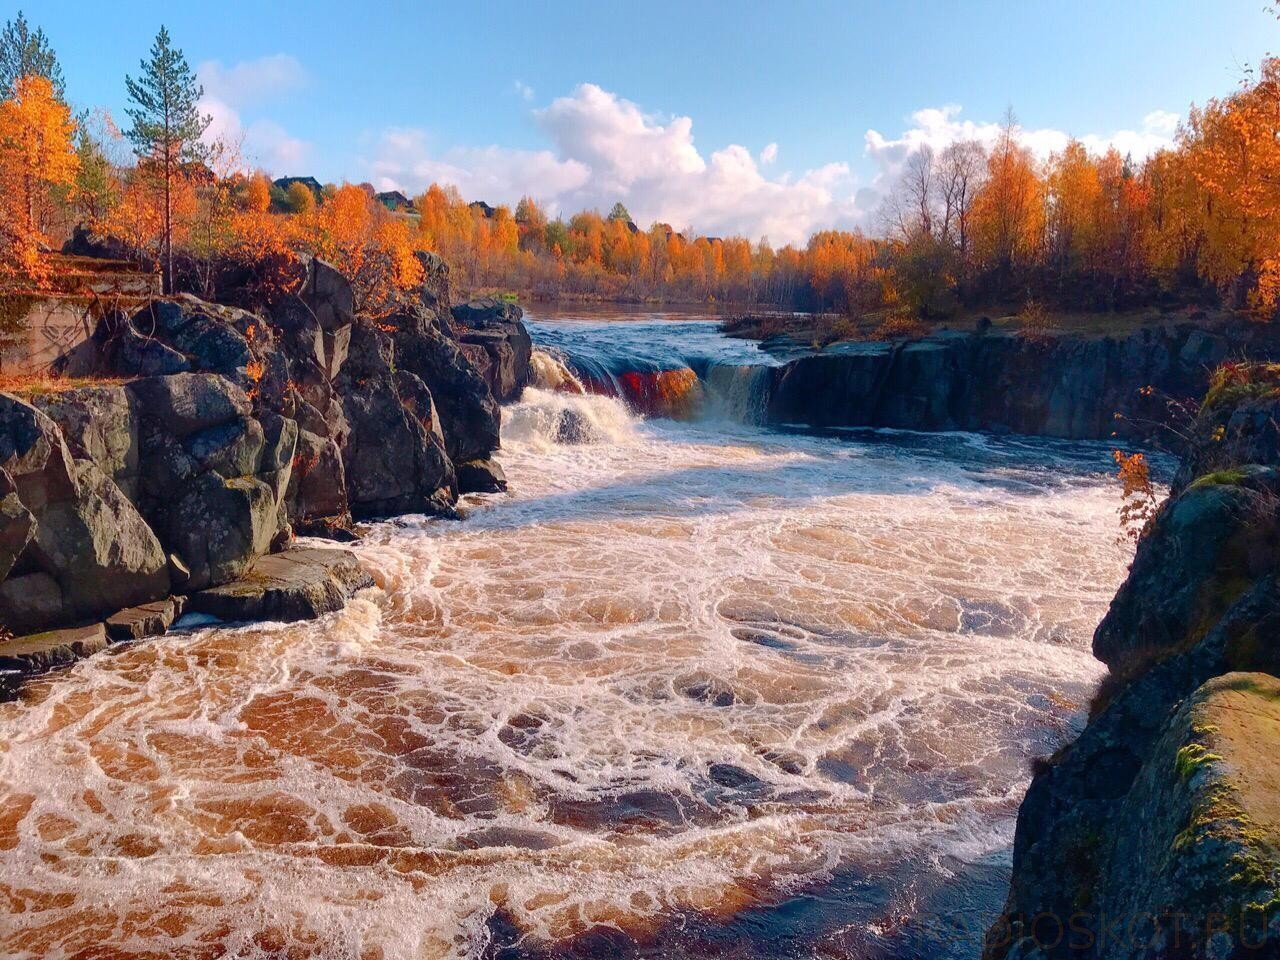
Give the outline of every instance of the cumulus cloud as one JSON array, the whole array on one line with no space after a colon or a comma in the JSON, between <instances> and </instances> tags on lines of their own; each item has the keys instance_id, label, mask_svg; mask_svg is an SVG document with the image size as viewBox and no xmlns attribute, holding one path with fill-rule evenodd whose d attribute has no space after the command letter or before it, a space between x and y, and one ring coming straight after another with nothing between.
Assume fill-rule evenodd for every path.
<instances>
[{"instance_id":1,"label":"cumulus cloud","mask_svg":"<svg viewBox=\"0 0 1280 960\"><path fill-rule=\"evenodd\" d=\"M368 166L378 187L420 190L433 181L456 184L465 197L512 203L525 193L538 197L552 213L588 208L608 209L616 200L624 203L641 224L659 220L712 235L735 233L770 237L775 243L802 242L812 230L831 222L850 226L862 215L848 164L834 163L796 175L765 176L760 167L777 159L777 144L766 147L759 161L742 145L730 145L704 156L695 146L690 116L662 117L645 112L640 106L594 84L584 84L533 113L534 122L552 145L549 151L514 150L496 146L433 151L424 130L389 130L382 134Z\"/></svg>"},{"instance_id":2,"label":"cumulus cloud","mask_svg":"<svg viewBox=\"0 0 1280 960\"><path fill-rule=\"evenodd\" d=\"M467 198L512 204L526 193L537 198L554 214L586 208L605 210L621 200L641 224L662 221L710 235L743 234L752 237L768 236L774 243L802 242L817 229L871 224L884 182L895 175L908 156L926 146L939 149L960 138L994 142L1001 124L963 119L958 105L917 110L908 129L893 138L869 129L864 138L871 175L862 183L848 162L838 161L804 171L764 172L778 163L779 145L771 142L757 155L735 143L706 153L695 144L691 117L657 115L595 84L584 84L531 114L550 149L518 150L496 146L434 150L425 130L387 129L376 141L366 168L379 188L419 191L433 181L455 184ZM1179 117L1155 110L1136 129L1080 137L1092 151L1112 146L1139 159L1170 143ZM1067 133L1052 129L1029 129L1019 135L1042 158L1068 142Z\"/></svg>"},{"instance_id":3,"label":"cumulus cloud","mask_svg":"<svg viewBox=\"0 0 1280 960\"><path fill-rule=\"evenodd\" d=\"M197 78L204 90L200 110L213 118L205 136L206 141L220 140L239 147L244 167L262 167L272 174L289 173L301 168L311 153L311 144L291 135L278 123L262 118L246 123L243 118L243 111L269 104L305 87L309 77L301 64L291 55L277 54L226 66L219 61L206 61L197 67Z\"/></svg>"},{"instance_id":4,"label":"cumulus cloud","mask_svg":"<svg viewBox=\"0 0 1280 960\"><path fill-rule=\"evenodd\" d=\"M925 147L939 151L951 143L963 140L976 140L988 146L996 142L1002 130L1001 122L978 122L960 117L961 107L952 103L941 107L921 109L910 116L914 125L895 138L888 138L872 128L865 135L866 154L875 162L880 174L895 174L907 157ZM1123 154L1131 154L1138 162L1160 149L1171 145L1180 118L1175 114L1158 110L1147 114L1139 128L1120 130L1108 135L1088 134L1078 137L1088 150L1100 153L1113 146ZM1050 128L1022 128L1018 134L1018 140L1042 160L1065 146L1071 138L1067 132Z\"/></svg>"}]
</instances>

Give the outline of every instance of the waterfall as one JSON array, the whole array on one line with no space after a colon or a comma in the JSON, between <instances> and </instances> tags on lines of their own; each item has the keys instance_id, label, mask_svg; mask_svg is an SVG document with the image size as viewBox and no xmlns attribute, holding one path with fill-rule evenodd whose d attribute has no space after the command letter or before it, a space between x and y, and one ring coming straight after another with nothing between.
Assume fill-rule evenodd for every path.
<instances>
[{"instance_id":1,"label":"waterfall","mask_svg":"<svg viewBox=\"0 0 1280 960\"><path fill-rule=\"evenodd\" d=\"M739 365L717 364L711 366L706 373L707 391L709 395L711 411L727 419L747 424L760 425L766 422L773 368L759 365Z\"/></svg>"}]
</instances>

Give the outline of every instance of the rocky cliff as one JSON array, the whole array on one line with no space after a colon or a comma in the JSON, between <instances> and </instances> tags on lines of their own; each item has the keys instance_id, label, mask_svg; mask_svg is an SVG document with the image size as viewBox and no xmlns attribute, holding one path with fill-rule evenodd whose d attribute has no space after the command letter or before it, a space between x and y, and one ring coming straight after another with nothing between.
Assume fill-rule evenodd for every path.
<instances>
[{"instance_id":1,"label":"rocky cliff","mask_svg":"<svg viewBox=\"0 0 1280 960\"><path fill-rule=\"evenodd\" d=\"M87 386L0 395L0 625L19 640L0 641L0 666L42 666L95 646L99 633L111 640L162 632L185 608L230 619L313 616L333 608L368 579L343 551L294 548L293 533L349 539L352 521L415 512L449 516L461 492L502 490L506 484L491 455L499 444L500 399L514 399L528 379L529 341L517 307L495 303L466 304L451 316L447 269L438 259L424 254L427 283L376 322L356 318L350 283L324 261L308 260L295 288L256 313L183 296L152 299L131 314L107 313L94 333ZM65 626L89 630L32 641L28 635ZM82 373L86 350L77 350Z\"/></svg>"},{"instance_id":2,"label":"rocky cliff","mask_svg":"<svg viewBox=\"0 0 1280 960\"><path fill-rule=\"evenodd\" d=\"M1276 956L1280 951L1280 646L1280 468L1274 439L1280 406L1274 367L1237 365L1217 375L1196 425L1175 490L1140 541L1129 576L1094 636L1094 654L1110 668L1082 735L1039 766L1018 815L1009 901L986 943L986 957L1175 958Z\"/></svg>"},{"instance_id":3,"label":"rocky cliff","mask_svg":"<svg viewBox=\"0 0 1280 960\"><path fill-rule=\"evenodd\" d=\"M1123 338L1049 334L1031 337L989 332L944 332L915 341L839 343L813 353L776 341L763 345L790 359L771 373L764 400L756 404L766 422L828 427L880 427L919 430L997 431L1073 439L1103 439L1116 435L1147 439L1170 419L1169 398L1198 398L1206 392L1210 372L1229 357L1280 357L1280 338L1268 325L1242 324L1212 330L1186 323L1140 329Z\"/></svg>"}]
</instances>

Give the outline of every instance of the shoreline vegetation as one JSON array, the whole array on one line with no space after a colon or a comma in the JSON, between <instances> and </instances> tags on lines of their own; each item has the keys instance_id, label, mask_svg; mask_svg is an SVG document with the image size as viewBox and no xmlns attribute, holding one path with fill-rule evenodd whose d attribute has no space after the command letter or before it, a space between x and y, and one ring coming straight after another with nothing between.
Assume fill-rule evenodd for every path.
<instances>
[{"instance_id":1,"label":"shoreline vegetation","mask_svg":"<svg viewBox=\"0 0 1280 960\"><path fill-rule=\"evenodd\" d=\"M859 230L819 230L804 245L775 247L764 238L714 237L659 221L643 228L620 201L610 211L552 215L532 196L509 209L436 182L416 196L367 184L323 184L309 176L268 177L249 168L235 143L208 140L194 76L163 27L138 75L128 79L130 127L124 129L102 108L73 115L50 40L20 17L6 25L9 84L0 107L0 287L14 295L55 285L44 250L106 254L162 275L166 292L186 291L213 300L234 293L246 307L273 295L299 256L319 255L352 279L358 313L374 317L423 278L418 252L442 257L462 295L515 291L531 302L548 300L717 305L835 315L859 332L881 328L881 339L948 325L971 315L1020 316L1028 327L1050 327L1078 313L1124 314L1140 309L1238 311L1260 320L1275 319L1280 298L1280 141L1280 59L1267 59L1233 91L1191 109L1172 146L1140 162L1115 152L1092 153L1076 140L1041 162L1022 143L1011 111L993 144L968 141L911 154L880 209L874 236ZM170 115L159 109L166 97L179 107Z\"/></svg>"}]
</instances>

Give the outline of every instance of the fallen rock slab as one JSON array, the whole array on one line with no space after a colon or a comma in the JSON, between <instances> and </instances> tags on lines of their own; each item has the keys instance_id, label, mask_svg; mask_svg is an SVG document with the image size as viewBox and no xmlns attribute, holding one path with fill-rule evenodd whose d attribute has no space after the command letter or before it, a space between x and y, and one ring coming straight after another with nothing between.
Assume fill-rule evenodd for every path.
<instances>
[{"instance_id":1,"label":"fallen rock slab","mask_svg":"<svg viewBox=\"0 0 1280 960\"><path fill-rule=\"evenodd\" d=\"M25 674L37 673L70 663L105 649L108 644L106 627L99 623L90 626L49 631L0 641L0 670L13 670Z\"/></svg>"},{"instance_id":2,"label":"fallen rock slab","mask_svg":"<svg viewBox=\"0 0 1280 960\"><path fill-rule=\"evenodd\" d=\"M456 466L456 472L460 493L490 493L505 492L508 487L506 476L500 465L492 459L478 459L461 463Z\"/></svg>"},{"instance_id":3,"label":"fallen rock slab","mask_svg":"<svg viewBox=\"0 0 1280 960\"><path fill-rule=\"evenodd\" d=\"M257 558L238 580L190 596L186 609L191 612L207 614L226 621L292 621L310 619L341 609L357 590L372 586L374 582L352 553L339 549L299 547Z\"/></svg>"},{"instance_id":4,"label":"fallen rock slab","mask_svg":"<svg viewBox=\"0 0 1280 960\"><path fill-rule=\"evenodd\" d=\"M105 625L108 637L113 642L134 640L164 634L184 610L185 597L177 596L121 610L107 619Z\"/></svg>"}]
</instances>

